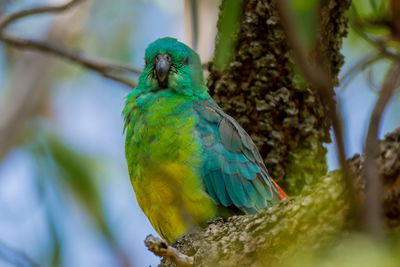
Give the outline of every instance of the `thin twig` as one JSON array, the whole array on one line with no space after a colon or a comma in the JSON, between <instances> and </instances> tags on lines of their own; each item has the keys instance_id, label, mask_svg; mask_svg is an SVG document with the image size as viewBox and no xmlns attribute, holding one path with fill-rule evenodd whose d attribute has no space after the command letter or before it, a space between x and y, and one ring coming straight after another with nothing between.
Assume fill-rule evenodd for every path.
<instances>
[{"instance_id":1,"label":"thin twig","mask_svg":"<svg viewBox=\"0 0 400 267\"><path fill-rule=\"evenodd\" d=\"M363 208L363 222L366 230L376 234L381 235L383 230L382 225L382 180L380 176L376 162L379 149L378 132L383 113L397 86L400 80L400 63L397 63L389 70L383 85L377 101L372 113L370 120L365 149L366 158L363 165L363 175L366 182L366 193Z\"/></svg>"},{"instance_id":2,"label":"thin twig","mask_svg":"<svg viewBox=\"0 0 400 267\"><path fill-rule=\"evenodd\" d=\"M377 101L371 115L368 131L365 143L365 152L366 158L364 163L363 174L366 184L366 190L365 199L363 203L362 216L362 225L364 229L378 236L382 236L383 231L382 210L382 182L376 161L379 149L378 135L379 127L383 113L395 90L399 84L400 74L400 54L390 51L386 40L374 38L369 35L366 30L364 20L360 18L357 11L353 8L355 19L352 21L353 27L358 35L377 49L384 56L394 61L394 65L389 69L382 87ZM390 2L391 17L392 21L387 22L386 25L390 31L393 37L398 38L399 33L397 25L400 25L397 20L400 10L398 0L394 0ZM368 83L373 84L372 79L372 72Z\"/></svg>"},{"instance_id":3,"label":"thin twig","mask_svg":"<svg viewBox=\"0 0 400 267\"><path fill-rule=\"evenodd\" d=\"M375 81L374 76L374 72L372 66L368 69L367 69L364 71L365 75L366 83L371 92L376 93L378 93L380 91L380 87Z\"/></svg>"},{"instance_id":4,"label":"thin twig","mask_svg":"<svg viewBox=\"0 0 400 267\"><path fill-rule=\"evenodd\" d=\"M87 0L71 0L63 4L51 6L44 6L32 8L13 13L2 18L0 18L0 32L2 32L7 26L16 21L22 18L32 15L47 13L55 13L62 12L81 2L85 1Z\"/></svg>"},{"instance_id":5,"label":"thin twig","mask_svg":"<svg viewBox=\"0 0 400 267\"><path fill-rule=\"evenodd\" d=\"M365 25L364 20L360 17L358 13L354 8L352 5L353 9L353 14L356 18L350 21L352 27L359 36L378 50L383 55L387 58L396 61L400 60L400 55L389 50L388 51L388 47L386 43L383 39L377 39L370 36L366 33Z\"/></svg>"},{"instance_id":6,"label":"thin twig","mask_svg":"<svg viewBox=\"0 0 400 267\"><path fill-rule=\"evenodd\" d=\"M169 246L167 242L159 238L157 238L151 235L147 236L144 242L145 242L146 247L156 255L162 257L167 260L178 265L178 266L187 267L192 266L194 265L194 261L193 257L190 257L180 252L175 248L171 246Z\"/></svg>"},{"instance_id":7,"label":"thin twig","mask_svg":"<svg viewBox=\"0 0 400 267\"><path fill-rule=\"evenodd\" d=\"M310 84L312 89L319 95L322 101L328 105L328 115L331 121L336 139L336 143L339 156L339 161L342 168L344 178L348 190L346 190L348 198L350 202L350 208L355 209L357 203L355 197L355 186L353 180L351 179L348 167L346 163L346 157L344 145L345 144L340 116L336 111L336 106L331 92L333 92L333 86L332 77L324 71L324 68L309 60L309 54L303 46L292 18L294 17L293 12L289 6L287 0L276 1L278 10L280 16L281 24L286 34L288 42L292 48L293 52L304 75Z\"/></svg>"},{"instance_id":8,"label":"thin twig","mask_svg":"<svg viewBox=\"0 0 400 267\"><path fill-rule=\"evenodd\" d=\"M136 75L140 74L140 71L129 66L124 65L116 63L89 57L82 54L82 53L48 43L48 42L32 40L16 37L8 34L0 35L0 39L6 43L16 48L20 49L36 51L57 56L63 58L67 59L82 66L99 73L106 77L122 83L132 88L136 86L136 84L128 79L118 76L113 73L122 72L128 72L132 73Z\"/></svg>"},{"instance_id":9,"label":"thin twig","mask_svg":"<svg viewBox=\"0 0 400 267\"><path fill-rule=\"evenodd\" d=\"M77 51L64 47L57 46L44 41L31 40L14 36L4 32L7 26L20 19L28 16L46 13L56 13L65 11L74 6L86 0L71 0L64 4L53 6L45 6L27 9L14 13L8 15L0 19L0 40L16 48L20 49L36 51L53 55L69 60L93 71L97 72L103 76L124 84L132 88L137 85L131 80L121 76L124 73L132 73L136 75L140 74L141 71L126 65L107 61L88 57Z\"/></svg>"},{"instance_id":10,"label":"thin twig","mask_svg":"<svg viewBox=\"0 0 400 267\"><path fill-rule=\"evenodd\" d=\"M354 64L340 79L341 91L344 91L352 79L356 76L359 71L376 62L380 60L384 57L382 54L378 53L374 54L368 55L364 57L359 61Z\"/></svg>"},{"instance_id":11,"label":"thin twig","mask_svg":"<svg viewBox=\"0 0 400 267\"><path fill-rule=\"evenodd\" d=\"M0 162L12 146L15 141L24 122L32 115L33 111L37 108L38 102L43 92L43 88L41 85L42 75L47 75L49 68L48 64L52 61L37 54L23 54L23 60L15 67L23 72L23 79L14 77L14 88L5 97L7 105L0 106L1 110L0 123ZM125 84L131 88L135 86L133 82L122 77L117 76L117 74L124 74L128 72L135 73L139 73L130 67L87 57L78 52L63 48L62 44L69 34L58 31L64 25L62 24L56 27L54 23L46 37L43 41L34 41L12 36L12 35L4 32L0 32L0 39L14 47L27 50L40 51L46 54L53 54L70 60L95 71L106 77ZM20 15L9 15L9 19L5 20L8 24L15 20L14 18L21 18L30 13L32 15L39 10L37 8L35 12L28 11L20 11L24 16ZM74 22L67 20L60 20L58 16L55 21L65 21ZM69 4L65 10L66 12L73 5ZM40 9L50 11L52 7ZM78 13L86 9L80 9L74 13ZM59 42L58 46L51 42ZM73 1L75 4L83 1ZM72 19L77 16L68 16Z\"/></svg>"}]
</instances>

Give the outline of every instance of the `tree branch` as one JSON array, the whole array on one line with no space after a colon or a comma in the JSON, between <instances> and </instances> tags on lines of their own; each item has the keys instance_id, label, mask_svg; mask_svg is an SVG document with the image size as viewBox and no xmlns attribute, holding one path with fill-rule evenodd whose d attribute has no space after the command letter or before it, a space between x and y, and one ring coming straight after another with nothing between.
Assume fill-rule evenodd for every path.
<instances>
[{"instance_id":1,"label":"tree branch","mask_svg":"<svg viewBox=\"0 0 400 267\"><path fill-rule=\"evenodd\" d=\"M345 188L340 180L341 172L333 171L320 180L311 191L304 190L300 195L253 215L232 216L225 221L221 218L211 221L207 228L193 231L176 241L173 246L183 253L194 258L195 266L203 267L208 266L313 266L322 265L320 255L331 255L332 249L342 245L343 238L349 238L348 216L352 216L348 201L345 196ZM385 205L385 217L388 232L395 234L400 226L400 153L400 127L385 136L384 140L378 142L379 154L376 159L379 165L379 173L383 177L384 191L382 195ZM356 193L358 197L365 185L361 175L366 165L364 156L355 155L348 163L350 169L357 182ZM318 255L313 264L301 264L301 259L307 258L311 255ZM162 261L159 267L177 267L169 262ZM329 262L333 262L331 257L323 258Z\"/></svg>"},{"instance_id":2,"label":"tree branch","mask_svg":"<svg viewBox=\"0 0 400 267\"><path fill-rule=\"evenodd\" d=\"M353 12L355 19L352 20L351 23L356 33L363 39L374 47L383 55L387 58L390 59L394 61L399 61L400 59L400 55L388 49L388 46L386 41L382 39L380 39L374 38L369 35L368 34L366 28L366 23L364 19L360 18L358 12ZM388 29L394 36L397 34L394 28L391 27L392 22L387 22ZM397 15L396 18L398 17Z\"/></svg>"},{"instance_id":3,"label":"tree branch","mask_svg":"<svg viewBox=\"0 0 400 267\"><path fill-rule=\"evenodd\" d=\"M136 75L139 75L141 71L126 65L88 57L77 51L72 50L65 47L56 46L45 41L37 41L18 37L5 33L5 29L12 23L20 19L28 16L46 13L56 13L65 11L74 6L86 0L71 0L64 4L53 6L45 6L28 9L13 13L2 18L0 18L0 40L18 49L31 50L49 54L63 58L96 72L103 76L124 84L132 88L136 86L134 82L124 77L120 77L123 73L132 73Z\"/></svg>"},{"instance_id":4,"label":"tree branch","mask_svg":"<svg viewBox=\"0 0 400 267\"><path fill-rule=\"evenodd\" d=\"M71 0L63 4L51 6L45 6L27 9L8 15L0 19L0 32L1 32L8 26L12 23L19 19L32 15L34 15L46 13L55 13L62 12L81 2L85 1L87 0Z\"/></svg>"},{"instance_id":5,"label":"tree branch","mask_svg":"<svg viewBox=\"0 0 400 267\"><path fill-rule=\"evenodd\" d=\"M171 246L169 246L167 242L159 238L157 238L151 235L147 236L144 242L145 242L146 247L156 255L162 257L167 260L180 266L186 267L193 266L194 262L194 261L193 257L186 256L186 255L180 252L175 248Z\"/></svg>"},{"instance_id":6,"label":"tree branch","mask_svg":"<svg viewBox=\"0 0 400 267\"><path fill-rule=\"evenodd\" d=\"M363 174L366 184L366 193L363 208L363 220L365 229L379 235L382 233L382 180L379 173L376 161L378 154L379 148L378 133L379 127L383 113L396 88L399 83L400 75L400 64L396 63L389 71L383 85L378 99L371 115L367 137L365 151L366 157L364 165Z\"/></svg>"},{"instance_id":7,"label":"tree branch","mask_svg":"<svg viewBox=\"0 0 400 267\"><path fill-rule=\"evenodd\" d=\"M137 85L133 81L117 75L119 73L132 73L136 75L140 75L140 71L136 69L126 65L116 63L89 57L84 55L78 51L69 50L69 49L51 44L47 42L31 40L17 37L6 34L0 35L0 39L6 43L18 49L31 50L57 56L61 58L64 58L93 71L97 72L103 76L122 83L132 88L133 88Z\"/></svg>"},{"instance_id":8,"label":"tree branch","mask_svg":"<svg viewBox=\"0 0 400 267\"><path fill-rule=\"evenodd\" d=\"M341 77L340 82L341 91L344 91L353 78L357 75L360 70L362 70L383 58L383 55L380 53L374 53L364 57L353 65L345 74Z\"/></svg>"}]
</instances>

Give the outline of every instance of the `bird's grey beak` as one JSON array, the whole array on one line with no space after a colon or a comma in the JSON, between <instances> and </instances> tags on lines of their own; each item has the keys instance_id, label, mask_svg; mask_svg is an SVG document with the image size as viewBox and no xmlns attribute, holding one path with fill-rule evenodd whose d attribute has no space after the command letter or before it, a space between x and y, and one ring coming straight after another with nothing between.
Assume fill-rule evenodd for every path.
<instances>
[{"instance_id":1,"label":"bird's grey beak","mask_svg":"<svg viewBox=\"0 0 400 267\"><path fill-rule=\"evenodd\" d=\"M166 85L168 75L172 62L172 61L171 57L167 54L160 54L156 56L155 63L155 67L157 75L158 80L160 84L165 85Z\"/></svg>"}]
</instances>

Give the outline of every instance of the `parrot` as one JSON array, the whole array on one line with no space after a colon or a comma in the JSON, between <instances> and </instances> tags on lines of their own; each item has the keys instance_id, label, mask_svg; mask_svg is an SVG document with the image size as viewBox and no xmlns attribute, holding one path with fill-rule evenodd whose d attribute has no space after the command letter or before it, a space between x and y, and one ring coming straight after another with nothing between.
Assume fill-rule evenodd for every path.
<instances>
[{"instance_id":1,"label":"parrot","mask_svg":"<svg viewBox=\"0 0 400 267\"><path fill-rule=\"evenodd\" d=\"M169 243L174 242L196 226L203 227L213 218L226 217L237 214L253 214L289 198L270 176L259 152L249 135L233 118L225 113L211 97L205 82L201 62L197 53L188 46L174 38L164 36L150 44L145 51L145 65L139 77L137 86L127 95L122 113L124 121L125 147L125 155L130 179L138 204L160 236Z\"/></svg>"}]
</instances>

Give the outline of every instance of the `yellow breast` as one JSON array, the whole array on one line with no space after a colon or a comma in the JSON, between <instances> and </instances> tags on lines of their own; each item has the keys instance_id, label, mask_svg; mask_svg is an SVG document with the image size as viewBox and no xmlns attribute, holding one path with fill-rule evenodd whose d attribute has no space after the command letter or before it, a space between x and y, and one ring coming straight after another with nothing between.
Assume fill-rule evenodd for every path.
<instances>
[{"instance_id":1,"label":"yellow breast","mask_svg":"<svg viewBox=\"0 0 400 267\"><path fill-rule=\"evenodd\" d=\"M156 166L152 169L148 168L140 168L138 171L139 178L132 182L136 195L138 203L160 236L169 242L174 241L195 226L202 225L215 216L216 208L215 204L209 196L205 193L199 177L194 177L193 169L185 165L177 163L169 163Z\"/></svg>"}]
</instances>

